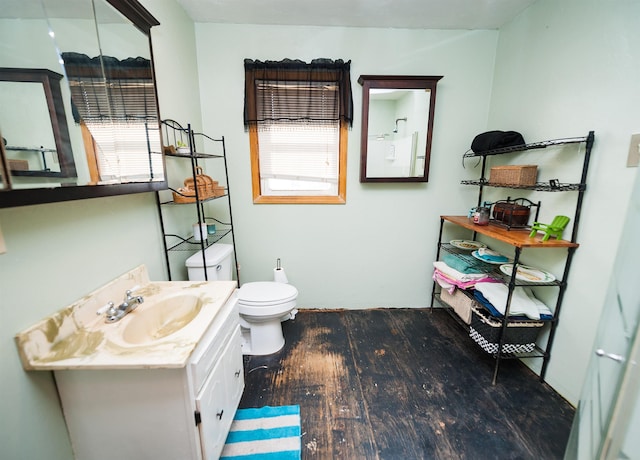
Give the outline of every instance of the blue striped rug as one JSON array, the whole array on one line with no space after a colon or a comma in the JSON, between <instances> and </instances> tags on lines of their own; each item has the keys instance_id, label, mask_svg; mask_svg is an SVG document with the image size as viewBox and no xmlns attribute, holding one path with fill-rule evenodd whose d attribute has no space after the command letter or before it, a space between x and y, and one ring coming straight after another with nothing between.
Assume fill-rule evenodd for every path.
<instances>
[{"instance_id":1,"label":"blue striped rug","mask_svg":"<svg viewBox=\"0 0 640 460\"><path fill-rule=\"evenodd\" d=\"M298 405L273 407L267 406L261 408L249 409L238 409L233 422L220 458L232 460L299 460L301 455L301 442L300 409Z\"/></svg>"}]
</instances>

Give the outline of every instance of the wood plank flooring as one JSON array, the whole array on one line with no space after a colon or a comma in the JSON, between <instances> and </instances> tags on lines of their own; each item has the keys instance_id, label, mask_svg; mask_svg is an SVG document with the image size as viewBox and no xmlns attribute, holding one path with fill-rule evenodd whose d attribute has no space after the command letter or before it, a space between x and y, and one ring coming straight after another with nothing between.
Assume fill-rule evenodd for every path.
<instances>
[{"instance_id":1,"label":"wood plank flooring","mask_svg":"<svg viewBox=\"0 0 640 460\"><path fill-rule=\"evenodd\" d=\"M562 459L575 409L519 361L506 361L501 369L496 386L491 385L494 361L469 339L448 313L440 309L381 309L377 310L301 310L294 320L283 323L286 345L280 352L265 357L245 356L246 386L240 408L298 404L302 410L302 459Z\"/></svg>"}]
</instances>

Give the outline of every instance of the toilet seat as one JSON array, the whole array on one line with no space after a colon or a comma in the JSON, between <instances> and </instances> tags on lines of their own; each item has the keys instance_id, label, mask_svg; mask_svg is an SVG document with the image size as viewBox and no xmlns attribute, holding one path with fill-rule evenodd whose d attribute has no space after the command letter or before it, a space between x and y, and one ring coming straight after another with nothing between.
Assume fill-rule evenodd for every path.
<instances>
[{"instance_id":1,"label":"toilet seat","mask_svg":"<svg viewBox=\"0 0 640 460\"><path fill-rule=\"evenodd\" d=\"M291 312L296 306L296 300L298 293L296 288L288 284L276 282L251 282L243 285L238 291L238 306L240 314L246 316L253 318L253 321L269 321L273 319L277 319Z\"/></svg>"},{"instance_id":2,"label":"toilet seat","mask_svg":"<svg viewBox=\"0 0 640 460\"><path fill-rule=\"evenodd\" d=\"M276 282L251 282L242 285L238 292L238 298L239 304L254 307L264 307L286 303L293 301L297 298L298 292L294 286L288 284Z\"/></svg>"}]
</instances>

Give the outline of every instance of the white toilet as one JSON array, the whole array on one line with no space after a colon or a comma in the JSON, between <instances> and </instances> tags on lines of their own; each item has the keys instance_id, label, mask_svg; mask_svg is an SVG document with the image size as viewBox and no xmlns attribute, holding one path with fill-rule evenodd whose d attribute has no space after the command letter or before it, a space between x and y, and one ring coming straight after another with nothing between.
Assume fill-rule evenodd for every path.
<instances>
[{"instance_id":1,"label":"white toilet","mask_svg":"<svg viewBox=\"0 0 640 460\"><path fill-rule=\"evenodd\" d=\"M243 341L242 348L244 355L267 355L279 351L285 344L281 322L294 318L297 311L295 307L298 293L296 288L283 282L267 281L244 283L237 292L241 329ZM209 281L220 280L232 280L232 274L231 255L233 251L233 246L229 244L216 243L205 250L207 276ZM205 280L202 253L198 252L187 259L186 264L189 280L200 281Z\"/></svg>"}]
</instances>

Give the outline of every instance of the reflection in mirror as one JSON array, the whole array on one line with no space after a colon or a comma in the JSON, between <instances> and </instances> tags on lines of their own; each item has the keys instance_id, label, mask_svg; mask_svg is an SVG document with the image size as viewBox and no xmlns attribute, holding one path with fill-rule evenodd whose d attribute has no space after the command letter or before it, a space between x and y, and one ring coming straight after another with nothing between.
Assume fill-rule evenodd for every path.
<instances>
[{"instance_id":1,"label":"reflection in mirror","mask_svg":"<svg viewBox=\"0 0 640 460\"><path fill-rule=\"evenodd\" d=\"M13 181L16 188L29 186L31 178L55 177L59 181L69 178L71 182L76 182L76 170L69 140L69 135L60 86L61 75L46 69L0 68L0 107L6 108L0 112L0 124L4 131L3 141L6 161L11 175L23 179Z\"/></svg>"},{"instance_id":2,"label":"reflection in mirror","mask_svg":"<svg viewBox=\"0 0 640 460\"><path fill-rule=\"evenodd\" d=\"M109 56L90 57L77 53L62 53L71 93L71 103L76 125L81 129L91 181L98 184L155 180L156 176L163 178L162 156L154 153L160 152L155 92L152 76L150 60L141 57L122 60Z\"/></svg>"},{"instance_id":3,"label":"reflection in mirror","mask_svg":"<svg viewBox=\"0 0 640 460\"><path fill-rule=\"evenodd\" d=\"M428 182L428 174L436 89L437 82L443 77L437 76L374 76L362 75L358 81L363 87L360 182Z\"/></svg>"},{"instance_id":4,"label":"reflection in mirror","mask_svg":"<svg viewBox=\"0 0 640 460\"><path fill-rule=\"evenodd\" d=\"M59 97L53 97L53 108L61 123L45 116L50 99L44 82L34 90L35 85L24 80L0 81L0 129L8 142L0 164L8 164L7 176L0 167L0 207L166 189L149 35L150 28L159 23L135 0L33 0L26 2L11 2L0 10L0 67L45 73ZM16 117L16 106L21 107L24 118Z\"/></svg>"}]
</instances>

